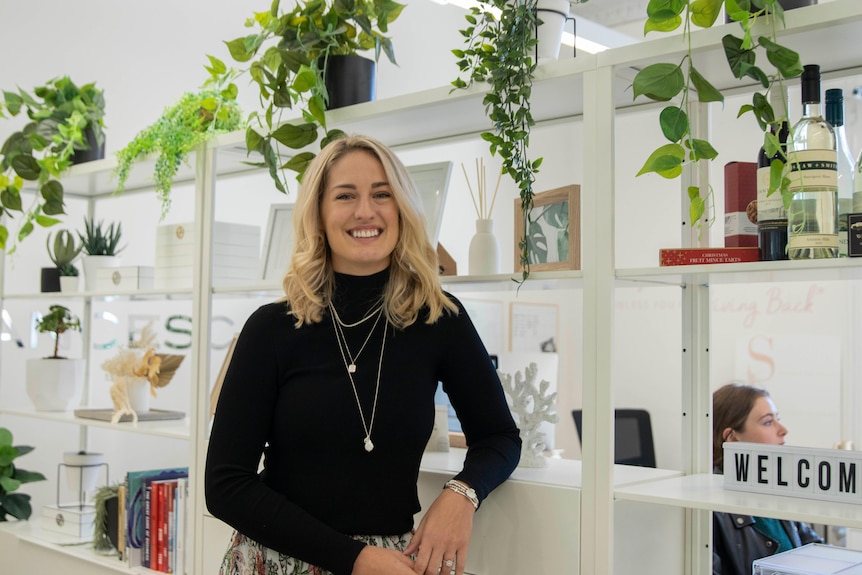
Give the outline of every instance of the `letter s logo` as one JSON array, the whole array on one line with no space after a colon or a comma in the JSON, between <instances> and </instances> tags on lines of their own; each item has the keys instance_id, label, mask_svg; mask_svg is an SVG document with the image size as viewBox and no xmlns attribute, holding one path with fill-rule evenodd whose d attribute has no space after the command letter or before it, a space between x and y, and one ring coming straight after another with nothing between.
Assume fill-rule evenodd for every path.
<instances>
[{"instance_id":1,"label":"letter s logo","mask_svg":"<svg viewBox=\"0 0 862 575\"><path fill-rule=\"evenodd\" d=\"M748 383L752 384L760 382L767 382L774 376L776 366L771 354L773 345L773 341L771 337L755 336L749 340L748 351L751 362L748 368ZM755 362L762 362L766 366L765 371L765 375L754 369Z\"/></svg>"}]
</instances>

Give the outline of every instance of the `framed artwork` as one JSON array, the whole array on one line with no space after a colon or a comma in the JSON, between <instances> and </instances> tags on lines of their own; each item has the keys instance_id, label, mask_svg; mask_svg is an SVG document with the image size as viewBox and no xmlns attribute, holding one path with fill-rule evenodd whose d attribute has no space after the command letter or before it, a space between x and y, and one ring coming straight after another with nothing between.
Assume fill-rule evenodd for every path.
<instances>
[{"instance_id":1,"label":"framed artwork","mask_svg":"<svg viewBox=\"0 0 862 575\"><path fill-rule=\"evenodd\" d=\"M261 278L265 281L280 281L288 269L294 245L294 233L292 221L294 204L272 204L267 225L261 260L262 264Z\"/></svg>"},{"instance_id":2,"label":"framed artwork","mask_svg":"<svg viewBox=\"0 0 862 575\"><path fill-rule=\"evenodd\" d=\"M546 353L558 351L558 320L559 310L557 304L510 302L510 334L509 351L516 352Z\"/></svg>"},{"instance_id":3,"label":"framed artwork","mask_svg":"<svg viewBox=\"0 0 862 575\"><path fill-rule=\"evenodd\" d=\"M573 270L580 269L580 186L574 184L535 194L532 208L529 215L529 230L525 236L525 219L522 213L521 202L519 197L514 202L515 254L515 272L522 272L520 240L525 237L529 245L530 269L534 271Z\"/></svg>"},{"instance_id":4,"label":"framed artwork","mask_svg":"<svg viewBox=\"0 0 862 575\"><path fill-rule=\"evenodd\" d=\"M452 161L407 166L407 170L414 182L422 200L426 218L426 225L429 239L433 246L437 246L444 208L452 167Z\"/></svg>"}]
</instances>

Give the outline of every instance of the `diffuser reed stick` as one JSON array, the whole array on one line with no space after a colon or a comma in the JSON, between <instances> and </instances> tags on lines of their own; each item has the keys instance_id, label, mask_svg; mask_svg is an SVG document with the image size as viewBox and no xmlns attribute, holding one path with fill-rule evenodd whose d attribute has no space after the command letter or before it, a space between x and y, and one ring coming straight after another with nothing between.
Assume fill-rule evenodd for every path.
<instances>
[{"instance_id":1,"label":"diffuser reed stick","mask_svg":"<svg viewBox=\"0 0 862 575\"><path fill-rule=\"evenodd\" d=\"M497 180L494 191L489 201L488 201L486 169L482 158L476 158L476 191L472 186L465 166L462 161L461 165L474 207L478 219L490 219L502 178L502 169L498 174Z\"/></svg>"}]
</instances>

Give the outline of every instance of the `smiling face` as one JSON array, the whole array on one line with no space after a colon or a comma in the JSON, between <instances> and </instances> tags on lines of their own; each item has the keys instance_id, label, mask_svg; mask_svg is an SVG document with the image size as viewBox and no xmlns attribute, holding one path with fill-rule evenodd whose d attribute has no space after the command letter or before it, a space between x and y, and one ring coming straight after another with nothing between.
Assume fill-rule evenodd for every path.
<instances>
[{"instance_id":1,"label":"smiling face","mask_svg":"<svg viewBox=\"0 0 862 575\"><path fill-rule=\"evenodd\" d=\"M331 164L326 175L326 185L321 198L320 213L331 255L333 271L353 275L371 275L387 268L399 236L399 210L381 162L371 153L361 150L355 150L347 153Z\"/></svg>"},{"instance_id":2,"label":"smiling face","mask_svg":"<svg viewBox=\"0 0 862 575\"><path fill-rule=\"evenodd\" d=\"M787 428L779 422L778 412L770 397L758 397L746 420L742 431L733 430L729 428L725 430L725 440L730 441L739 441L769 444L784 444Z\"/></svg>"}]
</instances>

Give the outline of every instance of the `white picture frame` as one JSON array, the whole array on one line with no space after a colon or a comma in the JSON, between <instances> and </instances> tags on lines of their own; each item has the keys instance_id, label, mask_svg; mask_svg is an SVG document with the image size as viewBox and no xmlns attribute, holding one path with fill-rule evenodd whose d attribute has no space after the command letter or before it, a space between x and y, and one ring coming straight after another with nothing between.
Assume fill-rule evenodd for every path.
<instances>
[{"instance_id":1,"label":"white picture frame","mask_svg":"<svg viewBox=\"0 0 862 575\"><path fill-rule=\"evenodd\" d=\"M261 276L262 281L280 281L288 269L294 246L295 236L293 226L293 215L294 203L287 204L271 204L261 258L262 265Z\"/></svg>"},{"instance_id":2,"label":"white picture frame","mask_svg":"<svg viewBox=\"0 0 862 575\"><path fill-rule=\"evenodd\" d=\"M453 164L451 161L440 162L407 166L407 170L411 177L422 199L425 213L428 236L433 246L437 247L446 197Z\"/></svg>"}]
</instances>

